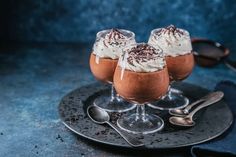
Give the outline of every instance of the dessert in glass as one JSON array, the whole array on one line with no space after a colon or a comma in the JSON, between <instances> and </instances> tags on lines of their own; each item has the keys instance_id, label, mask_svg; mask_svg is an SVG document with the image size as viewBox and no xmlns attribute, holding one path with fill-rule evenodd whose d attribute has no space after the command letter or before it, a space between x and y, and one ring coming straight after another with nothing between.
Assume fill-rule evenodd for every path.
<instances>
[{"instance_id":1,"label":"dessert in glass","mask_svg":"<svg viewBox=\"0 0 236 157\"><path fill-rule=\"evenodd\" d=\"M135 34L132 32L127 30L119 29L111 29L107 30L104 30L97 33L96 38L90 58L90 68L93 74L97 80L107 83L111 84L111 93L104 92L97 97L95 99L93 103L95 105L107 111L114 112L124 112L132 109L136 107L132 104L125 101L117 95L114 89L113 84L113 77L115 69L117 65L118 61L119 58L122 53L122 49L127 46L127 45L136 43L135 40Z\"/></svg>"},{"instance_id":2,"label":"dessert in glass","mask_svg":"<svg viewBox=\"0 0 236 157\"><path fill-rule=\"evenodd\" d=\"M163 120L159 117L157 115L145 113L145 104L154 101L158 100L165 95L168 89L169 83L169 78L166 63L161 49L159 48L157 49L145 43L140 43L124 48L124 52L120 58L114 74L114 82L115 88L117 92L121 97L130 102L136 105L136 113L132 114L124 114L118 119L117 124L120 128L128 132L133 133L139 133L146 134L155 132L160 130L163 128L164 124Z\"/></svg>"},{"instance_id":3,"label":"dessert in glass","mask_svg":"<svg viewBox=\"0 0 236 157\"><path fill-rule=\"evenodd\" d=\"M149 104L151 107L163 110L167 110L181 108L186 107L189 103L189 99L182 94L182 91L172 88L171 85L174 81L180 81L184 79L190 75L194 66L194 57L193 57L191 41L190 37L189 32L183 29L177 28L175 26L171 25L165 28L160 28L152 30L148 43L153 46L156 47L161 47L165 56L166 61L169 75L170 79L170 86L167 95L161 100L155 103Z\"/></svg>"}]
</instances>

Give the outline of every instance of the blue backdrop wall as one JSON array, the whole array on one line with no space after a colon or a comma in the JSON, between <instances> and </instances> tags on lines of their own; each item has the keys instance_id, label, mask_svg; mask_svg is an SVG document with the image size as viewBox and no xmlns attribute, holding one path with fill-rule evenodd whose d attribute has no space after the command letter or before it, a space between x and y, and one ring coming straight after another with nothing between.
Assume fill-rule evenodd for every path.
<instances>
[{"instance_id":1,"label":"blue backdrop wall","mask_svg":"<svg viewBox=\"0 0 236 157\"><path fill-rule=\"evenodd\" d=\"M174 24L179 27L189 30L192 36L204 37L216 40L224 43L232 49L236 50L234 45L236 40L233 35L236 35L236 0L230 0L157 0L74 0L9 0L0 2L0 41L30 42L93 42L97 31L108 28L115 27L129 29L135 32L138 41L147 41L150 32L153 28L166 26L170 24Z\"/></svg>"}]
</instances>

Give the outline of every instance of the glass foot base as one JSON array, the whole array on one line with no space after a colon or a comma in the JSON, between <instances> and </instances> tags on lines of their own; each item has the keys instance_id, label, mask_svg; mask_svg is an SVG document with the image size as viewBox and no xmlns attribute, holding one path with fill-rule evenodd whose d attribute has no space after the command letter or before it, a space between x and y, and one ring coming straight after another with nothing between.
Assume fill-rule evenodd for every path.
<instances>
[{"instance_id":1,"label":"glass foot base","mask_svg":"<svg viewBox=\"0 0 236 157\"><path fill-rule=\"evenodd\" d=\"M182 95L182 92L176 89L169 89L171 90L169 94L168 94L162 99L156 102L149 104L147 105L150 107L161 110L165 110L180 109L186 107L189 103L189 99L186 97Z\"/></svg>"},{"instance_id":2,"label":"glass foot base","mask_svg":"<svg viewBox=\"0 0 236 157\"><path fill-rule=\"evenodd\" d=\"M117 122L118 127L122 128L121 129L130 133L137 134L147 134L156 132L161 130L164 126L164 121L159 117L155 115L147 114L146 113L145 118L137 118L136 114L131 114L133 115L124 115L119 118Z\"/></svg>"},{"instance_id":3,"label":"glass foot base","mask_svg":"<svg viewBox=\"0 0 236 157\"><path fill-rule=\"evenodd\" d=\"M111 96L107 95L102 95L98 97L94 100L93 104L109 112L124 112L134 109L136 105L130 103L125 101L121 98L120 97L116 97L112 100L111 101Z\"/></svg>"}]
</instances>

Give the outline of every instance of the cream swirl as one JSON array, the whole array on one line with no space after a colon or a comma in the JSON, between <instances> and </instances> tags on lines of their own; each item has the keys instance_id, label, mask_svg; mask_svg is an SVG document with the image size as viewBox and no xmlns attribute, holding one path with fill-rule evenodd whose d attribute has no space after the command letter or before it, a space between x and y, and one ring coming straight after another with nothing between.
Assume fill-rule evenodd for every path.
<instances>
[{"instance_id":1,"label":"cream swirl","mask_svg":"<svg viewBox=\"0 0 236 157\"><path fill-rule=\"evenodd\" d=\"M136 43L134 37L134 33L130 31L125 30L111 29L112 30L107 30L101 31L97 33L97 38L95 43L93 47L93 52L97 57L114 59L118 59L122 53L122 49L126 46L130 44Z\"/></svg>"},{"instance_id":2,"label":"cream swirl","mask_svg":"<svg viewBox=\"0 0 236 157\"><path fill-rule=\"evenodd\" d=\"M191 41L190 37L189 32L183 29L177 28L175 26L171 25L169 27L156 29L152 31L148 42L150 45L155 46L153 47L160 46L163 50L163 52L165 56L170 56L175 57L180 55L184 55L190 53L191 53L192 49Z\"/></svg>"},{"instance_id":3,"label":"cream swirl","mask_svg":"<svg viewBox=\"0 0 236 157\"><path fill-rule=\"evenodd\" d=\"M164 68L166 64L162 51L160 48L153 48L155 47L148 45L150 44L142 43L138 43L140 44L133 45L127 48L125 48L123 54L120 58L118 64L122 69L123 70L125 69L137 72L154 72L160 70Z\"/></svg>"}]
</instances>

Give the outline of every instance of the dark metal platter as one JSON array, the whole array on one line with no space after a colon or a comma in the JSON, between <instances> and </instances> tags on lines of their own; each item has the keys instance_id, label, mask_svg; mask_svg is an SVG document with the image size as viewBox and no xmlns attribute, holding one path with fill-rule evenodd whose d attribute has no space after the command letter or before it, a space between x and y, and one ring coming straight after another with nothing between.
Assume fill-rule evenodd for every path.
<instances>
[{"instance_id":1,"label":"dark metal platter","mask_svg":"<svg viewBox=\"0 0 236 157\"><path fill-rule=\"evenodd\" d=\"M208 141L220 135L224 132L229 128L233 121L233 117L232 113L226 103L222 99L221 101L199 112L195 117L196 125L190 128L181 128L171 125L168 121L169 116L167 112L151 109L147 112L153 112L159 115L164 119L165 123L164 129L160 132L155 133L146 135L137 135L137 139L138 138L145 143L145 148L149 149L153 149L174 148L188 146ZM92 104L93 99L103 92L109 92L110 86L98 83L94 83L77 89L64 96L59 105L59 112L61 119L66 126L71 130L77 134L91 140L102 143L115 146L124 147L131 147L112 129L106 125L99 125L92 122L87 115L86 112L87 107ZM210 92L205 89L198 86L186 83L177 83L173 86L183 91L184 95L188 97L190 101L194 101ZM115 123L120 114L116 113L111 113L111 121Z\"/></svg>"}]
</instances>

